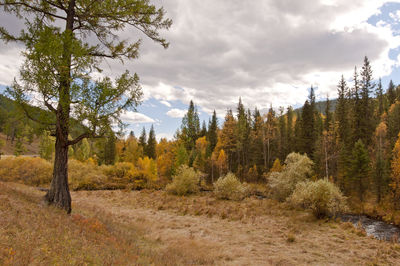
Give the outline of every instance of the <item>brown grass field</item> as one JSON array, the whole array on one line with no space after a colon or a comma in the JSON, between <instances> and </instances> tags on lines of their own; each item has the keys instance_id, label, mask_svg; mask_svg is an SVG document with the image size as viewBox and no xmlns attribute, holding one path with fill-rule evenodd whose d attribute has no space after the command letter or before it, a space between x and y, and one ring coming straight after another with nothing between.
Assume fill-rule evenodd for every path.
<instances>
[{"instance_id":1,"label":"brown grass field","mask_svg":"<svg viewBox=\"0 0 400 266\"><path fill-rule=\"evenodd\" d=\"M286 206L271 200L251 198L238 202L216 200L208 193L187 197L180 197L169 195L162 191L87 191L73 192L73 214L68 215L54 208L43 206L40 198L45 194L35 188L19 184L0 182L0 265L400 265L400 245L377 240L366 236L363 231L355 228L350 224L329 220L317 220L307 212L291 210Z\"/></svg>"}]
</instances>

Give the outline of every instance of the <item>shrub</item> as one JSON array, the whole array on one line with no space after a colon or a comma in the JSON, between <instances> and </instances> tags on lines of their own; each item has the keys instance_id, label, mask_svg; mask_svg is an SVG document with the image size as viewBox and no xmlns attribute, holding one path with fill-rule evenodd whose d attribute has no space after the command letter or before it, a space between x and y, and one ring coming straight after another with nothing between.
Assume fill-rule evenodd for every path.
<instances>
[{"instance_id":1,"label":"shrub","mask_svg":"<svg viewBox=\"0 0 400 266\"><path fill-rule=\"evenodd\" d=\"M198 173L192 168L185 165L181 165L178 169L176 174L173 178L172 183L171 183L166 186L166 190L170 193L175 194L180 196L194 193L198 192L199 188L199 173Z\"/></svg>"},{"instance_id":2,"label":"shrub","mask_svg":"<svg viewBox=\"0 0 400 266\"><path fill-rule=\"evenodd\" d=\"M246 193L246 189L245 187L237 178L233 173L229 173L227 175L223 176L221 176L214 184L214 193L216 197L220 199L235 200L239 200L243 199Z\"/></svg>"},{"instance_id":3,"label":"shrub","mask_svg":"<svg viewBox=\"0 0 400 266\"><path fill-rule=\"evenodd\" d=\"M285 200L289 196L291 195L295 188L298 183L307 180L311 176L313 163L306 155L302 155L298 153L292 153L287 156L285 162L285 166L281 172L271 172L268 178L269 185L271 189L273 196L277 199L281 201Z\"/></svg>"},{"instance_id":4,"label":"shrub","mask_svg":"<svg viewBox=\"0 0 400 266\"><path fill-rule=\"evenodd\" d=\"M334 216L339 213L347 210L346 199L336 185L326 180L321 180L315 181L310 181L302 182L298 183L292 195L287 200L292 206L299 207L306 209L310 209L317 218L320 218L328 216Z\"/></svg>"},{"instance_id":5,"label":"shrub","mask_svg":"<svg viewBox=\"0 0 400 266\"><path fill-rule=\"evenodd\" d=\"M45 160L40 158L24 157L17 157L15 158L4 158L0 160L0 180L6 181L17 182L21 182L25 184L32 185L36 185L36 186L50 183L52 178L52 164Z\"/></svg>"},{"instance_id":6,"label":"shrub","mask_svg":"<svg viewBox=\"0 0 400 266\"><path fill-rule=\"evenodd\" d=\"M100 189L107 188L107 176L103 172L100 167L94 164L90 163L86 163L78 161L79 160L70 159L69 162L68 172L69 176L69 185L72 190L95 190Z\"/></svg>"}]
</instances>

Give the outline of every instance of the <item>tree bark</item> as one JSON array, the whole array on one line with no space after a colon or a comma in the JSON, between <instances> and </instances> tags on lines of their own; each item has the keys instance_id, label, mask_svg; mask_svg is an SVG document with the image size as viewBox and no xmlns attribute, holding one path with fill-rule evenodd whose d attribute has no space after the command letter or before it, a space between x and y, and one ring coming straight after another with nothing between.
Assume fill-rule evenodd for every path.
<instances>
[{"instance_id":1,"label":"tree bark","mask_svg":"<svg viewBox=\"0 0 400 266\"><path fill-rule=\"evenodd\" d=\"M68 214L71 213L71 199L68 182L68 146L66 141L68 140L68 134L66 134L65 138L59 137L56 138L55 151L55 157L54 164L53 177L50 188L45 196L45 200L49 205L53 205L62 209L66 210ZM63 134L63 132L59 132L62 130L57 129L56 134Z\"/></svg>"}]
</instances>

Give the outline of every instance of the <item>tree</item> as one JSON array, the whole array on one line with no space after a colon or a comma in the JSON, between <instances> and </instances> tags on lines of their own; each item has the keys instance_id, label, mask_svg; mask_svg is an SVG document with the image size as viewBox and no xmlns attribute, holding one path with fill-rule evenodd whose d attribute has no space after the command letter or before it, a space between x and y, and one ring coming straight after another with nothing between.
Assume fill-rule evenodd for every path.
<instances>
[{"instance_id":1,"label":"tree","mask_svg":"<svg viewBox=\"0 0 400 266\"><path fill-rule=\"evenodd\" d=\"M12 41L19 42L26 46L25 61L20 72L22 84L15 82L8 92L24 109L32 94L38 94L43 106L51 112L52 118L45 121L26 112L28 117L49 127L56 137L53 177L50 188L45 197L46 202L71 212L71 200L68 184L68 147L77 143L85 138L103 136L113 124L123 125L119 115L126 110L134 110L139 102L142 93L138 81L138 76L125 72L113 82L109 77L94 80L91 74L95 71L100 71L100 64L104 58L125 60L137 58L141 40L133 43L119 38L117 32L127 27L133 27L166 48L169 44L159 34L160 30L169 28L173 21L165 18L164 10L149 3L149 0L129 0L123 1L111 0L99 1L79 0L57 1L53 0L39 1L22 0L18 1L1 0L0 5L4 7L4 11L15 15L19 18L27 19L26 28L19 36L14 36L4 28L0 28L0 37L7 42ZM71 117L75 118L78 123L86 122L85 132L71 140L68 139L72 122Z\"/></svg>"},{"instance_id":2,"label":"tree","mask_svg":"<svg viewBox=\"0 0 400 266\"><path fill-rule=\"evenodd\" d=\"M364 64L362 68L361 77L361 106L359 115L360 119L360 126L361 134L360 138L362 139L364 143L370 143L371 137L374 129L373 108L372 103L370 98L370 94L375 86L375 84L371 81L373 80L372 75L372 71L369 60L366 56L364 59Z\"/></svg>"},{"instance_id":3,"label":"tree","mask_svg":"<svg viewBox=\"0 0 400 266\"><path fill-rule=\"evenodd\" d=\"M147 156L152 159L155 159L156 157L156 147L157 143L154 129L153 125L152 125L150 130L146 147L145 154Z\"/></svg>"},{"instance_id":4,"label":"tree","mask_svg":"<svg viewBox=\"0 0 400 266\"><path fill-rule=\"evenodd\" d=\"M106 141L104 145L104 163L108 165L110 164L114 164L116 159L116 138L113 133L109 133L111 134L107 137L106 136Z\"/></svg>"},{"instance_id":5,"label":"tree","mask_svg":"<svg viewBox=\"0 0 400 266\"><path fill-rule=\"evenodd\" d=\"M195 143L200 133L200 122L196 107L195 106L193 102L194 101L190 101L188 111L182 119L180 138L184 141L186 149L191 152L195 147Z\"/></svg>"},{"instance_id":6,"label":"tree","mask_svg":"<svg viewBox=\"0 0 400 266\"><path fill-rule=\"evenodd\" d=\"M374 181L377 198L377 202L380 202L388 184L388 166L387 162L388 162L386 153L387 145L386 134L387 136L387 127L385 123L381 122L378 126L375 131L375 152L376 152L374 168Z\"/></svg>"},{"instance_id":7,"label":"tree","mask_svg":"<svg viewBox=\"0 0 400 266\"><path fill-rule=\"evenodd\" d=\"M378 107L377 114L378 118L384 113L385 109L384 98L382 85L381 78L379 78L379 82L377 87L375 93L378 103Z\"/></svg>"},{"instance_id":8,"label":"tree","mask_svg":"<svg viewBox=\"0 0 400 266\"><path fill-rule=\"evenodd\" d=\"M143 152L146 150L147 140L147 136L146 131L144 126L141 134L139 138L139 146L142 148Z\"/></svg>"},{"instance_id":9,"label":"tree","mask_svg":"<svg viewBox=\"0 0 400 266\"><path fill-rule=\"evenodd\" d=\"M400 133L397 142L396 140L395 146L393 150L393 158L391 162L391 181L390 186L392 190L392 195L395 209L400 209Z\"/></svg>"},{"instance_id":10,"label":"tree","mask_svg":"<svg viewBox=\"0 0 400 266\"><path fill-rule=\"evenodd\" d=\"M395 103L396 99L395 87L392 80L391 79L388 87L387 94L387 95L389 107L393 104Z\"/></svg>"},{"instance_id":11,"label":"tree","mask_svg":"<svg viewBox=\"0 0 400 266\"><path fill-rule=\"evenodd\" d=\"M217 118L216 111L214 110L211 121L210 122L208 127L208 131L207 138L209 142L209 148L211 154L214 150L218 140L217 132L218 128L218 122Z\"/></svg>"},{"instance_id":12,"label":"tree","mask_svg":"<svg viewBox=\"0 0 400 266\"><path fill-rule=\"evenodd\" d=\"M368 180L369 172L370 174L370 169L369 165L370 161L367 149L365 147L361 139L355 143L352 154L353 158L351 161L351 176L354 183L354 187L358 194L360 201L363 201L365 192L367 188Z\"/></svg>"},{"instance_id":13,"label":"tree","mask_svg":"<svg viewBox=\"0 0 400 266\"><path fill-rule=\"evenodd\" d=\"M44 131L40 138L39 150L39 154L41 158L48 160L51 160L53 156L54 150L54 146L55 142L54 138L50 136L50 132L46 131Z\"/></svg>"}]
</instances>

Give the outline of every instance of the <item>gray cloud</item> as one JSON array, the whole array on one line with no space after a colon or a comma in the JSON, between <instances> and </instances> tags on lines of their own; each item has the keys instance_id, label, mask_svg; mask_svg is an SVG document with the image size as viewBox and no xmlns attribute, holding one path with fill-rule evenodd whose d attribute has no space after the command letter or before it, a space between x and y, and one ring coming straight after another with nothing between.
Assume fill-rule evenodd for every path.
<instances>
[{"instance_id":1,"label":"gray cloud","mask_svg":"<svg viewBox=\"0 0 400 266\"><path fill-rule=\"evenodd\" d=\"M385 1L305 0L254 0L250 1L232 0L183 0L165 1L157 0L156 5L163 5L174 24L164 35L170 42L170 48L166 50L132 30L127 30L120 35L125 38L141 36L143 40L140 58L133 62L126 62L125 66L118 62L108 61L104 64L105 74L116 75L126 69L139 74L147 97L153 97L161 101L182 100L185 104L192 98L206 113L216 109L221 112L236 105L239 95L248 107L266 108L271 102L275 106L302 103L307 95L307 87L311 84L318 86L321 96L326 94L335 95L335 86L341 73L350 74L355 64L361 63L365 54L373 61L391 67L394 63L389 60L387 53L391 45L399 40L386 34L385 28L379 29L365 23L366 19L375 13ZM5 52L1 47L0 55ZM378 69L378 73L386 72Z\"/></svg>"}]
</instances>

